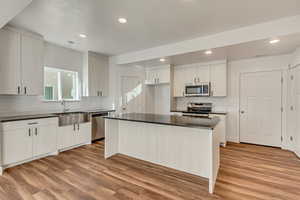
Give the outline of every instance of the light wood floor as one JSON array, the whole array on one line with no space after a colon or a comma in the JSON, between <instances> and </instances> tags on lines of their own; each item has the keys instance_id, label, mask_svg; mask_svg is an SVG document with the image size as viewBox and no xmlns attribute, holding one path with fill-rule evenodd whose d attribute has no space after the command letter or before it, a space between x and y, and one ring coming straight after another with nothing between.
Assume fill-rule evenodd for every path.
<instances>
[{"instance_id":1,"label":"light wood floor","mask_svg":"<svg viewBox=\"0 0 300 200\"><path fill-rule=\"evenodd\" d=\"M300 200L300 162L293 153L274 148L243 144L230 144L225 148L221 148L221 166L214 196L207 192L207 180L191 175L119 155L109 160L103 160L103 141L96 144L89 145L62 153L55 157L49 157L35 161L6 170L4 174L0 179L0 200L7 200L31 199L38 200L66 199L70 200L125 199L165 200L172 199L212 199L245 200L251 199L274 200L284 199L289 200Z\"/></svg>"}]
</instances>

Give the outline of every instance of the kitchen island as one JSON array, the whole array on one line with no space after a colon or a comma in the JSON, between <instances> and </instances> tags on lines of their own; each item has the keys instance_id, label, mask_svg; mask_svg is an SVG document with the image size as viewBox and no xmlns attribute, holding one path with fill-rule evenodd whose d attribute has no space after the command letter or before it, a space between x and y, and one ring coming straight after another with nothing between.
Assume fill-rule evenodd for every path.
<instances>
[{"instance_id":1,"label":"kitchen island","mask_svg":"<svg viewBox=\"0 0 300 200\"><path fill-rule=\"evenodd\" d=\"M220 131L218 125L219 121L219 117L207 118L201 118L170 115L143 114L141 113L131 113L129 114L112 115L105 118L105 157L106 159L118 153L164 166L207 178L209 183L209 192L213 193L219 167L219 141L218 132Z\"/></svg>"}]
</instances>

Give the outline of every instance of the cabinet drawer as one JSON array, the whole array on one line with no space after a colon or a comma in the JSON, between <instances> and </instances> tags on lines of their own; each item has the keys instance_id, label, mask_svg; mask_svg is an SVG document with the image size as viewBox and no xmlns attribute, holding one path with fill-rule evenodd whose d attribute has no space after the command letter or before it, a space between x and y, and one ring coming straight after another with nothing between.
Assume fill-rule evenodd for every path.
<instances>
[{"instance_id":1,"label":"cabinet drawer","mask_svg":"<svg viewBox=\"0 0 300 200\"><path fill-rule=\"evenodd\" d=\"M58 118L56 117L52 118L36 119L29 120L15 121L2 123L2 131L4 132L6 131L20 129L25 128L28 126L41 126L53 124L58 126Z\"/></svg>"}]
</instances>

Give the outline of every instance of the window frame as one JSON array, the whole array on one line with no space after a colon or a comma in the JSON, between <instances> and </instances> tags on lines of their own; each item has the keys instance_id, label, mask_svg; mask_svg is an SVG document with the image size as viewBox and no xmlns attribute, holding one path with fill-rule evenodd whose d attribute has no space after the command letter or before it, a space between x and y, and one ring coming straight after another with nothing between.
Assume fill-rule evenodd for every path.
<instances>
[{"instance_id":1,"label":"window frame","mask_svg":"<svg viewBox=\"0 0 300 200\"><path fill-rule=\"evenodd\" d=\"M46 102L53 102L70 101L72 102L81 101L80 97L79 80L79 72L75 71L67 70L55 67L44 66L44 81L43 90L44 92L43 97L43 101ZM51 100L45 99L45 89L46 85L45 78L45 72L47 68L50 72L51 71L57 72L57 90L58 94L57 95L57 99L53 100ZM75 78L73 79L73 83L75 86L75 98L73 99L62 99L62 85L61 72L70 73L71 73L75 74ZM75 84L74 82L75 80Z\"/></svg>"}]
</instances>

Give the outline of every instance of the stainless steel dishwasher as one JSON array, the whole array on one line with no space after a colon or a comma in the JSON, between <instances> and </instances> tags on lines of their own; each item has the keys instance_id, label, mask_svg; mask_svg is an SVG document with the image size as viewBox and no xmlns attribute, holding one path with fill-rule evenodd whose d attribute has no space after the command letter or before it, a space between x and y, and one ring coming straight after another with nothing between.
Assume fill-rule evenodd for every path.
<instances>
[{"instance_id":1,"label":"stainless steel dishwasher","mask_svg":"<svg viewBox=\"0 0 300 200\"><path fill-rule=\"evenodd\" d=\"M92 114L92 141L101 140L99 139L104 139L105 135L105 121L103 117L108 116L108 113L98 113L96 114Z\"/></svg>"}]
</instances>

